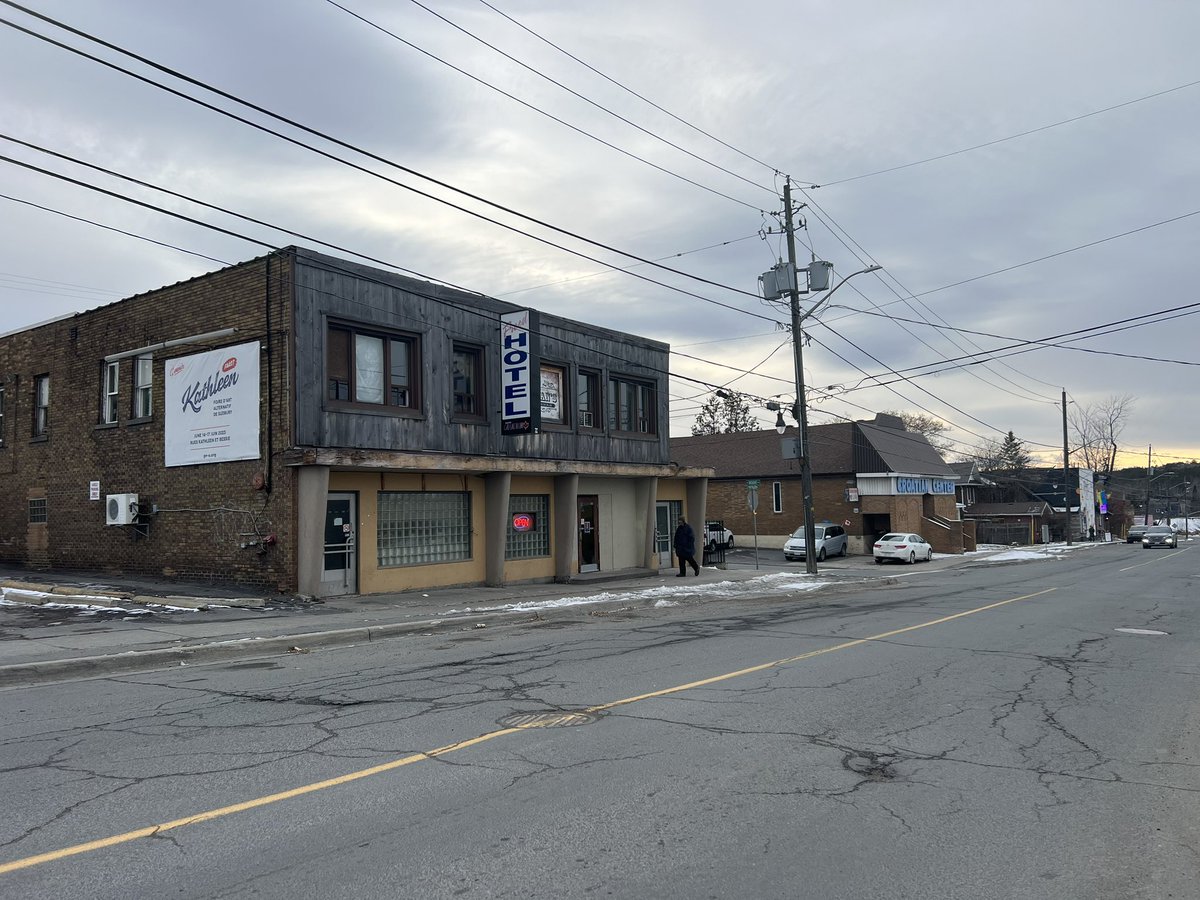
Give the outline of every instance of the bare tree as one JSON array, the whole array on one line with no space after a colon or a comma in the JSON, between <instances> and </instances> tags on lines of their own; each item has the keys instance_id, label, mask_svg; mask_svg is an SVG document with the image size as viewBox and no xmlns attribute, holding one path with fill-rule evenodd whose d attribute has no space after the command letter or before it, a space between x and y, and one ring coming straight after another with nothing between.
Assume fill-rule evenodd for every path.
<instances>
[{"instance_id":1,"label":"bare tree","mask_svg":"<svg viewBox=\"0 0 1200 900\"><path fill-rule=\"evenodd\" d=\"M1073 451L1084 468L1088 468L1100 473L1110 474L1114 468L1121 434L1133 409L1134 398L1129 395L1112 395L1106 399L1089 405L1075 405L1069 409L1069 419L1073 440L1076 445Z\"/></svg>"},{"instance_id":2,"label":"bare tree","mask_svg":"<svg viewBox=\"0 0 1200 900\"><path fill-rule=\"evenodd\" d=\"M982 444L970 450L961 452L956 457L957 462L975 462L978 466L979 470L983 472L992 472L1000 470L1003 466L1002 443L997 440L985 440Z\"/></svg>"},{"instance_id":3,"label":"bare tree","mask_svg":"<svg viewBox=\"0 0 1200 900\"><path fill-rule=\"evenodd\" d=\"M915 412L888 410L883 414L899 417L904 423L906 430L924 435L933 447L944 456L950 453L954 450L953 444L943 436L949 431L949 426L945 423L933 416Z\"/></svg>"}]
</instances>

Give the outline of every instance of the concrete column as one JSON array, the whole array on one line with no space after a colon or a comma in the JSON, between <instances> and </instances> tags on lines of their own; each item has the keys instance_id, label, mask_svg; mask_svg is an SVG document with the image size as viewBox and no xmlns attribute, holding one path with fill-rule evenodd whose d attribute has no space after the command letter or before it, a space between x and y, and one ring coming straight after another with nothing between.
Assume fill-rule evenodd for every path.
<instances>
[{"instance_id":1,"label":"concrete column","mask_svg":"<svg viewBox=\"0 0 1200 900\"><path fill-rule=\"evenodd\" d=\"M706 500L707 492L707 478L689 478L686 484L686 507L685 516L695 532L696 536L697 550L703 549L705 537Z\"/></svg>"},{"instance_id":2,"label":"concrete column","mask_svg":"<svg viewBox=\"0 0 1200 900\"><path fill-rule=\"evenodd\" d=\"M500 586L504 584L506 539L507 535L509 502L511 483L511 472L495 472L485 475L485 510L484 523L485 583L489 586Z\"/></svg>"},{"instance_id":3,"label":"concrete column","mask_svg":"<svg viewBox=\"0 0 1200 900\"><path fill-rule=\"evenodd\" d=\"M300 467L298 471L297 515L297 586L300 594L312 597L320 597L324 555L326 510L329 480L329 467L310 465Z\"/></svg>"},{"instance_id":4,"label":"concrete column","mask_svg":"<svg viewBox=\"0 0 1200 900\"><path fill-rule=\"evenodd\" d=\"M575 474L555 476L554 483L554 552L555 582L560 583L569 583L577 568L578 538L578 511L577 504L579 476Z\"/></svg>"},{"instance_id":5,"label":"concrete column","mask_svg":"<svg viewBox=\"0 0 1200 900\"><path fill-rule=\"evenodd\" d=\"M635 490L635 510L641 510L642 514L635 525L639 530L643 548L641 566L658 571L658 562L654 539L656 522L657 477L645 477L636 479Z\"/></svg>"}]
</instances>

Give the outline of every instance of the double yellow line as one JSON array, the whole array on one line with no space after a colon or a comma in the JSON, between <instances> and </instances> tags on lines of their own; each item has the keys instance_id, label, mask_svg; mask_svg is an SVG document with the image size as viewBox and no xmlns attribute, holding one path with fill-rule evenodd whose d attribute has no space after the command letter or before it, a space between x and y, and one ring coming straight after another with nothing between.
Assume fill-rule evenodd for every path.
<instances>
[{"instance_id":1,"label":"double yellow line","mask_svg":"<svg viewBox=\"0 0 1200 900\"><path fill-rule=\"evenodd\" d=\"M473 738L400 758L375 766L272 794L123 833L0 864L0 875L179 829L184 827L218 819L342 785L459 751L538 726L530 725L495 730ZM647 700L696 689L820 656L905 634L1050 593L1056 588L1048 589L993 603L918 624L897 629L702 679L589 707L584 712L595 714Z\"/></svg>"}]
</instances>

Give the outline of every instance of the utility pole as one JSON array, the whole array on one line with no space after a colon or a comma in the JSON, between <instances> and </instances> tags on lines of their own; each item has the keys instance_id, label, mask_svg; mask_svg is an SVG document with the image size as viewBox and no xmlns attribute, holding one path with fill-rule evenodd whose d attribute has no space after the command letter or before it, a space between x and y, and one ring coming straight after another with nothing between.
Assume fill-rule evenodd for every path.
<instances>
[{"instance_id":1,"label":"utility pole","mask_svg":"<svg viewBox=\"0 0 1200 900\"><path fill-rule=\"evenodd\" d=\"M1150 504L1152 472L1152 445L1148 445L1148 452L1146 482L1146 497L1145 520L1144 524L1148 525L1152 524Z\"/></svg>"},{"instance_id":2,"label":"utility pole","mask_svg":"<svg viewBox=\"0 0 1200 900\"><path fill-rule=\"evenodd\" d=\"M817 575L815 529L812 478L809 450L806 394L803 366L801 320L799 304L798 273L796 255L791 188L791 178L787 177L784 187L784 218L788 256L792 276L789 293L789 300L797 401L799 434L797 450L801 467L801 476L804 513L805 547L805 562L806 574Z\"/></svg>"},{"instance_id":3,"label":"utility pole","mask_svg":"<svg viewBox=\"0 0 1200 900\"><path fill-rule=\"evenodd\" d=\"M1071 536L1072 524L1069 475L1068 424L1067 405L1067 395L1064 387L1061 394L1062 404L1063 450L1064 507L1065 527L1064 531L1066 544L1070 546L1072 542ZM1082 507L1082 494L1081 499L1081 509Z\"/></svg>"}]
</instances>

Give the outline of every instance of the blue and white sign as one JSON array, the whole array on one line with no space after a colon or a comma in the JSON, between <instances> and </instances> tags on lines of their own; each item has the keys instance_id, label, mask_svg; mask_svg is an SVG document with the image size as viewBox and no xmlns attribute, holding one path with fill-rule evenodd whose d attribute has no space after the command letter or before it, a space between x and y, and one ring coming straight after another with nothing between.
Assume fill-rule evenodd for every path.
<instances>
[{"instance_id":1,"label":"blue and white sign","mask_svg":"<svg viewBox=\"0 0 1200 900\"><path fill-rule=\"evenodd\" d=\"M538 360L535 352L536 322L535 313L529 309L502 314L500 318L501 338L501 433L507 435L533 434L540 423L540 393L533 390L534 384L538 382Z\"/></svg>"},{"instance_id":2,"label":"blue and white sign","mask_svg":"<svg viewBox=\"0 0 1200 900\"><path fill-rule=\"evenodd\" d=\"M896 494L926 494L953 495L955 491L955 481L946 479L940 479L925 477L899 477L895 478Z\"/></svg>"},{"instance_id":3,"label":"blue and white sign","mask_svg":"<svg viewBox=\"0 0 1200 900\"><path fill-rule=\"evenodd\" d=\"M260 459L260 341L247 343L165 361L165 386L164 465L168 467L254 459Z\"/></svg>"}]
</instances>

